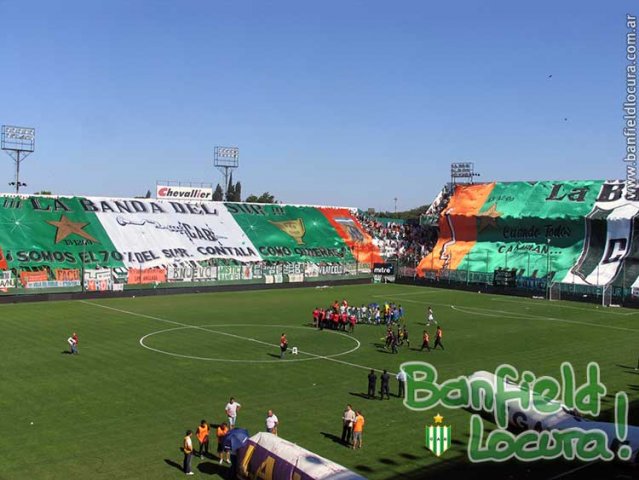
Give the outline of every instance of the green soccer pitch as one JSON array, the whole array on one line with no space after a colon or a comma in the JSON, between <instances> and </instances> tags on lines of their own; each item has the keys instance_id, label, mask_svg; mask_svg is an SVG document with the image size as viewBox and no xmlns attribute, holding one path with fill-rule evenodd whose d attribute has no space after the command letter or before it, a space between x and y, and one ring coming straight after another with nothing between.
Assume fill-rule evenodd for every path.
<instances>
[{"instance_id":1,"label":"green soccer pitch","mask_svg":"<svg viewBox=\"0 0 639 480\"><path fill-rule=\"evenodd\" d=\"M365 399L368 368L397 372L401 362L424 359L437 367L441 380L494 368L502 363L558 378L561 361L572 361L580 384L584 382L587 362L598 361L608 391L599 420L613 421L613 393L624 389L630 398L630 424L639 425L639 376L634 369L639 353L639 312L620 308L606 309L589 304L557 302L388 284L78 301L0 305L0 479L181 479L179 445L186 429L194 430L202 418L213 424L225 421L224 406L232 395L242 405L237 424L253 434L263 430L267 409L273 409L280 420L280 436L371 479L468 478L467 449L470 413L464 410L410 411L397 396L385 401ZM391 300L404 306L412 348L402 347L397 355L381 349L384 326L358 325L353 335L310 329L313 308L346 298L351 306ZM637 472L622 464L545 461L527 464L514 461L472 467L474 474L494 478L630 478ZM347 403L362 411L366 420L362 450L351 450L339 444L342 411ZM452 428L453 446L438 459L425 446L425 428L438 412ZM426 309L430 304L444 332L445 351L419 352ZM213 458L192 460L196 477L223 478L227 469ZM290 347L298 347L301 354L280 360L278 344L281 332L287 333ZM75 331L79 336L79 356L69 355L66 340ZM390 394L397 394L397 383L393 375ZM428 327L433 345L435 327Z\"/></svg>"}]
</instances>

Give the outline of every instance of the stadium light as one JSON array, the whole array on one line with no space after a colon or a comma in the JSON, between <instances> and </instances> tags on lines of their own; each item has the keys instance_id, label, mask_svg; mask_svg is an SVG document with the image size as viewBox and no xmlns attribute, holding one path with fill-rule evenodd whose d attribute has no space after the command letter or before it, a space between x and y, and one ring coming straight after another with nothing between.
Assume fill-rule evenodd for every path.
<instances>
[{"instance_id":1,"label":"stadium light","mask_svg":"<svg viewBox=\"0 0 639 480\"><path fill-rule=\"evenodd\" d=\"M224 184L223 189L226 197L228 190L228 185L230 173L234 169L239 167L239 147L232 147L216 146L214 149L214 165L224 176Z\"/></svg>"},{"instance_id":2,"label":"stadium light","mask_svg":"<svg viewBox=\"0 0 639 480\"><path fill-rule=\"evenodd\" d=\"M15 181L8 184L14 186L16 193L19 193L20 187L26 186L26 183L20 182L20 163L29 155L35 151L35 129L30 127L23 127L3 125L0 136L0 148L4 151L13 159L16 165Z\"/></svg>"},{"instance_id":3,"label":"stadium light","mask_svg":"<svg viewBox=\"0 0 639 480\"><path fill-rule=\"evenodd\" d=\"M451 180L451 184L455 184L458 183L458 180L472 184L474 177L478 177L481 175L475 172L473 162L457 162L451 164L450 173Z\"/></svg>"}]
</instances>

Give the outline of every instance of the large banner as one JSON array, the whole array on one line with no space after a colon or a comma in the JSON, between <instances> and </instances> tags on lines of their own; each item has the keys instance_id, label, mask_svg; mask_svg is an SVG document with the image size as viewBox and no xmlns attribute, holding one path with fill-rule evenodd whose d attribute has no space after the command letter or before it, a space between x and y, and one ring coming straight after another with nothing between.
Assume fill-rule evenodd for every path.
<instances>
[{"instance_id":1,"label":"large banner","mask_svg":"<svg viewBox=\"0 0 639 480\"><path fill-rule=\"evenodd\" d=\"M371 264L383 261L377 246L373 244L373 239L363 228L359 222L352 214L350 210L343 208L320 207L320 210L326 217L351 250L358 263L362 263Z\"/></svg>"},{"instance_id":2,"label":"large banner","mask_svg":"<svg viewBox=\"0 0 639 480\"><path fill-rule=\"evenodd\" d=\"M107 266L123 266L123 254L116 249L94 212L86 208L85 199L74 197L61 197L57 198L32 196L28 197L0 196L0 268L15 268L48 267L52 270L62 268L77 268L84 263L86 268L95 268L99 265Z\"/></svg>"},{"instance_id":3,"label":"large banner","mask_svg":"<svg viewBox=\"0 0 639 480\"><path fill-rule=\"evenodd\" d=\"M591 246L587 248L589 260L583 262L582 274L586 277L592 273L593 265L606 261L603 253L593 253L593 247L605 249L601 228L595 234L592 226L600 224L601 219L596 206L603 202L609 205L610 191L617 191L613 184L601 181L555 182L532 182L495 183L457 186L453 196L440 218L440 237L433 251L419 263L418 274L431 270L457 270L490 273L500 268L515 269L519 275L533 278L544 277L549 272L553 281L568 281L567 275L576 267L586 239ZM616 224L615 235L625 238L627 243L632 208L627 205L638 203L620 200L625 207L616 213L627 220ZM614 275L600 276L598 284L608 283ZM611 258L620 261L619 255L613 254ZM607 212L612 213L608 205ZM621 235L621 229L627 234Z\"/></svg>"},{"instance_id":4,"label":"large banner","mask_svg":"<svg viewBox=\"0 0 639 480\"><path fill-rule=\"evenodd\" d=\"M272 204L251 204L227 203L226 207L253 243L264 260L271 261L302 262L336 262L353 261L351 250L322 213L317 208Z\"/></svg>"},{"instance_id":5,"label":"large banner","mask_svg":"<svg viewBox=\"0 0 639 480\"><path fill-rule=\"evenodd\" d=\"M158 200L134 200L128 205L124 202L106 198L83 199L84 205L96 215L117 250L122 253L124 265L151 267L187 260L204 260L212 258L232 259L244 262L253 262L261 260L256 248L235 221L222 202L181 202Z\"/></svg>"},{"instance_id":6,"label":"large banner","mask_svg":"<svg viewBox=\"0 0 639 480\"><path fill-rule=\"evenodd\" d=\"M171 201L140 199L85 198L77 197L30 197L0 196L0 266L21 268L46 266L50 268L76 268L84 263L84 268L111 267L150 268L182 261L194 261L218 258L250 262L262 260L254 246L222 203Z\"/></svg>"}]
</instances>

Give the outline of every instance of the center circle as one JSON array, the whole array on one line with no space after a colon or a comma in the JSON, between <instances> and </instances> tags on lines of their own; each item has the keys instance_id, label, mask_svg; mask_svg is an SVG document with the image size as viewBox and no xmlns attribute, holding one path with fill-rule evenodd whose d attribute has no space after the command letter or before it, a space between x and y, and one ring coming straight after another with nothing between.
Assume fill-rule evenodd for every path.
<instances>
[{"instance_id":1,"label":"center circle","mask_svg":"<svg viewBox=\"0 0 639 480\"><path fill-rule=\"evenodd\" d=\"M218 324L216 325L186 325L152 332L140 338L139 342L142 347L155 352L175 357L195 360L234 363L284 363L317 360L342 356L349 354L360 348L361 344L356 338L343 332L328 330L320 331L314 328L302 326L251 324ZM347 350L325 355L309 351L305 346L296 344L294 340L289 340L289 347L296 346L299 352L296 358L292 358L288 353L284 362L280 358L268 360L221 358L210 356L189 355L173 351L165 347L160 348L149 345L147 340L153 337L158 338L165 334L177 333L196 330L216 335L221 339L229 339L238 340L242 343L257 345L264 347L278 354L268 353L271 357L279 357L279 345L274 343L254 338L253 334L247 336L215 329L222 329L232 327L240 330L244 328L259 329L278 329L277 332L299 329L309 333L315 332L319 335L338 335L356 343L354 347ZM277 338L279 342L279 332Z\"/></svg>"}]
</instances>

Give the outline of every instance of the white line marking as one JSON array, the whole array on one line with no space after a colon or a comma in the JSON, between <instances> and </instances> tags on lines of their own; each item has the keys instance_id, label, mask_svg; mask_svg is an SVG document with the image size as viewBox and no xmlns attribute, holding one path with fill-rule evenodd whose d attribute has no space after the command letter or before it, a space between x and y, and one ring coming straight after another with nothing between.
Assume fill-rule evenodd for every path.
<instances>
[{"instance_id":1,"label":"white line marking","mask_svg":"<svg viewBox=\"0 0 639 480\"><path fill-rule=\"evenodd\" d=\"M193 328L217 334L225 335L262 344L271 347L280 347L276 344L272 344L252 338L238 336L221 331L213 330L205 327L278 327L289 329L293 328L309 330L309 327L282 325L241 324L221 324L219 325L189 326L176 327L153 332L141 337L139 341L140 345L149 350L176 357L207 361L215 361L231 363L264 363L281 362L281 360L251 360L202 357L188 355L171 352L151 347L143 342L149 337L167 332ZM325 358L333 358L351 353L360 348L361 344L357 339L341 332L329 332L333 334L337 334L356 342L356 346L349 350L335 354L330 355L326 355ZM324 357L311 353L298 350L299 353L307 355L311 358L297 359L290 359L286 362L294 362L316 360L320 359Z\"/></svg>"},{"instance_id":2,"label":"white line marking","mask_svg":"<svg viewBox=\"0 0 639 480\"><path fill-rule=\"evenodd\" d=\"M572 305L558 304L545 301L542 303L537 302L533 300L529 301L518 301L509 299L497 298L492 298L489 300L499 302L526 305L543 306L544 308L547 306L561 308L565 308L584 311L591 312L595 313L596 309L593 303L593 308L588 308L573 306ZM630 312L626 313L622 312L615 312L608 310L601 309L596 313L602 313L608 315L624 316L635 315L639 312Z\"/></svg>"},{"instance_id":3,"label":"white line marking","mask_svg":"<svg viewBox=\"0 0 639 480\"><path fill-rule=\"evenodd\" d=\"M521 313L499 310L495 310L481 309L477 307L466 307L489 312L484 314L477 312L463 312L466 313L480 315L497 318L500 316L490 314L496 312L503 313L502 317L508 317L518 319L531 319L577 324L602 328L639 333L639 329L635 329L604 324L599 324L566 319ZM458 310L463 307L457 307L445 304L404 299L405 302L416 303L424 305L432 305L448 307Z\"/></svg>"},{"instance_id":4,"label":"white line marking","mask_svg":"<svg viewBox=\"0 0 639 480\"><path fill-rule=\"evenodd\" d=\"M455 310L470 314L479 315L497 318L501 316L492 314L492 312L497 312L504 313L501 318L506 317L517 319L521 319L540 320L556 322L576 324L602 328L616 330L633 332L638 333L639 329L634 329L609 325L592 323L566 319L524 314L520 314L515 312L511 312L496 310L485 310L486 313L481 312L482 309L475 307L462 307L450 306ZM480 312L472 311L473 310L480 310Z\"/></svg>"},{"instance_id":5,"label":"white line marking","mask_svg":"<svg viewBox=\"0 0 639 480\"><path fill-rule=\"evenodd\" d=\"M78 302L92 306L115 311L126 314L163 322L179 326L186 327L201 328L196 326L185 324L178 322L148 315L129 311L82 300ZM333 362L351 366L357 368L382 372L382 370L337 359L319 355L316 355L319 358ZM389 375L395 375L397 374L389 371ZM308 355L314 355L310 353L304 352ZM288 362L280 362L284 364Z\"/></svg>"}]
</instances>

